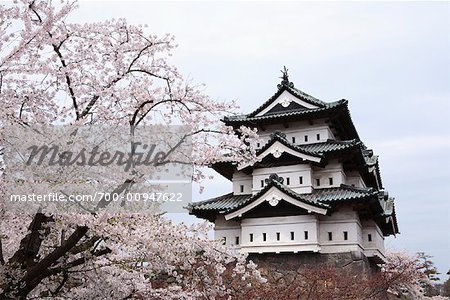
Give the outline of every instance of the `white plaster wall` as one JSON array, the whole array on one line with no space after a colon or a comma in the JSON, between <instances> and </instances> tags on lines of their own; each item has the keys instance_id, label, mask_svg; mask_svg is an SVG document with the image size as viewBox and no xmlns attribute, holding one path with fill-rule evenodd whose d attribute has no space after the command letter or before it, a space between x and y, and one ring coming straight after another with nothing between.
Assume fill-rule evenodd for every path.
<instances>
[{"instance_id":1,"label":"white plaster wall","mask_svg":"<svg viewBox=\"0 0 450 300\"><path fill-rule=\"evenodd\" d=\"M334 213L330 216L320 216L319 227L319 242L321 246L321 253L333 253L353 251L363 251L361 241L361 229L362 227L357 213L350 208L344 208ZM328 236L328 232L332 232L332 240L330 241ZM347 240L344 239L344 232L347 232L348 236Z\"/></svg>"},{"instance_id":2,"label":"white plaster wall","mask_svg":"<svg viewBox=\"0 0 450 300\"><path fill-rule=\"evenodd\" d=\"M350 172L346 172L346 179L345 184L357 187L366 187L366 186L362 178L358 172L356 171L352 171Z\"/></svg>"},{"instance_id":3,"label":"white plaster wall","mask_svg":"<svg viewBox=\"0 0 450 300\"><path fill-rule=\"evenodd\" d=\"M359 225L357 228L357 240L358 244L363 246L363 237L362 226L360 222Z\"/></svg>"},{"instance_id":4,"label":"white plaster wall","mask_svg":"<svg viewBox=\"0 0 450 300\"><path fill-rule=\"evenodd\" d=\"M384 255L385 251L384 244L384 237L380 229L376 223L372 220L367 220L362 223L362 232L363 246L365 250L378 250ZM372 242L369 242L368 237L369 234L373 235L372 236Z\"/></svg>"},{"instance_id":5,"label":"white plaster wall","mask_svg":"<svg viewBox=\"0 0 450 300\"><path fill-rule=\"evenodd\" d=\"M289 186L293 190L298 193L312 193L311 170L311 166L308 164L300 164L298 165L287 166L268 168L263 168L254 170L253 175L253 194L259 191L264 188L261 185L261 181L263 181L265 187L265 179L269 178L270 174L276 173L279 176L284 178L283 184ZM287 177L289 177L290 184L287 185ZM302 184L300 184L300 177L302 177Z\"/></svg>"},{"instance_id":6,"label":"white plaster wall","mask_svg":"<svg viewBox=\"0 0 450 300\"><path fill-rule=\"evenodd\" d=\"M246 175L245 173L241 172L237 172L233 174L232 183L233 181L233 192L235 195L246 194L252 194L252 189L253 179L251 175ZM242 193L240 186L242 185L244 186L244 190Z\"/></svg>"},{"instance_id":7,"label":"white plaster wall","mask_svg":"<svg viewBox=\"0 0 450 300\"><path fill-rule=\"evenodd\" d=\"M357 213L350 206L335 212L330 216L304 215L298 216L242 219L242 221L226 221L222 216L215 221L215 239L221 239L226 238L226 245L233 246L243 252L252 253L265 253L313 251L323 253L336 253L354 251L363 251L368 257L375 256L384 257L384 238L381 231L375 222L371 220L361 222ZM332 232L332 240L328 240L328 232ZM343 239L345 230L348 235L348 240ZM372 234L372 241L368 242L368 234ZM239 245L235 246L236 237L239 237ZM304 235L304 231L308 231L308 240ZM277 232L280 232L280 241L277 240ZM294 232L294 240L291 240L291 232ZM263 241L263 233L266 233L266 241ZM250 234L253 234L253 242L250 242Z\"/></svg>"},{"instance_id":8,"label":"white plaster wall","mask_svg":"<svg viewBox=\"0 0 450 300\"><path fill-rule=\"evenodd\" d=\"M236 237L240 237L238 238L241 239L240 234L240 229L221 229L219 230L215 230L215 239L217 240L221 240L225 238L225 244L227 245L231 245L231 246L235 245Z\"/></svg>"},{"instance_id":9,"label":"white plaster wall","mask_svg":"<svg viewBox=\"0 0 450 300\"><path fill-rule=\"evenodd\" d=\"M329 188L334 187L338 187L346 182L346 177L345 173L343 169L342 163L340 163L336 160L332 160L324 167L326 168L313 167L312 182L312 186L316 189ZM329 183L329 178L333 178L333 183L331 186ZM317 185L317 180L315 179L320 179L320 186Z\"/></svg>"},{"instance_id":10,"label":"white plaster wall","mask_svg":"<svg viewBox=\"0 0 450 300\"><path fill-rule=\"evenodd\" d=\"M276 131L280 131L286 134L286 137L289 142L297 145L316 143L324 142L330 139L334 140L335 137L327 124L321 123L311 125L307 123L296 123L291 125L287 128L281 125L277 126L271 126L265 129L265 131L258 131L259 136L262 141L259 146L261 147L268 142L272 133ZM305 141L305 136L308 136L308 141ZM321 135L317 140L317 134ZM292 137L295 137L295 143L293 141Z\"/></svg>"},{"instance_id":11,"label":"white plaster wall","mask_svg":"<svg viewBox=\"0 0 450 300\"><path fill-rule=\"evenodd\" d=\"M241 243L242 238L241 237L241 226L240 222L234 221L235 220L226 221L223 216L216 218L214 229L214 238L218 240L221 239L226 238L226 245L235 245L235 241L236 237L239 237L239 242Z\"/></svg>"},{"instance_id":12,"label":"white plaster wall","mask_svg":"<svg viewBox=\"0 0 450 300\"><path fill-rule=\"evenodd\" d=\"M328 126L325 119L318 119L313 121L311 124L309 121L297 121L291 122L284 124L269 124L264 126L264 128L258 128L258 135L263 136L267 135L268 136L272 133L276 131L289 132L289 131L298 130L302 130L309 129L320 126Z\"/></svg>"},{"instance_id":13,"label":"white plaster wall","mask_svg":"<svg viewBox=\"0 0 450 300\"><path fill-rule=\"evenodd\" d=\"M245 252L272 252L295 251L313 251L318 249L317 224L317 217L313 215L304 215L300 216L280 217L246 219L242 220L242 240L241 249ZM304 231L308 231L308 238L306 241ZM280 241L277 240L277 232L280 232ZM291 232L294 232L294 240L291 240ZM263 233L266 233L266 241L263 241ZM253 242L250 241L250 234L253 234Z\"/></svg>"},{"instance_id":14,"label":"white plaster wall","mask_svg":"<svg viewBox=\"0 0 450 300\"><path fill-rule=\"evenodd\" d=\"M225 220L224 216L222 215L221 215L217 217L215 221L215 229L227 229L240 228L241 224L241 222L240 221L230 220Z\"/></svg>"}]
</instances>

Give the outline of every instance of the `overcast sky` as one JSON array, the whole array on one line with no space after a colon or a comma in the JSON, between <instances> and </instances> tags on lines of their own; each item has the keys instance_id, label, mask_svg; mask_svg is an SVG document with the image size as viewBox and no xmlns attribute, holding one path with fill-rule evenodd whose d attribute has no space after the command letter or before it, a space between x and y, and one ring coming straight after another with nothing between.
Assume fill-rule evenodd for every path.
<instances>
[{"instance_id":1,"label":"overcast sky","mask_svg":"<svg viewBox=\"0 0 450 300\"><path fill-rule=\"evenodd\" d=\"M290 77L296 87L324 101L348 99L352 118L363 142L380 156L381 172L385 187L396 200L397 215L401 234L386 240L387 249L406 250L410 252L424 251L433 256L442 278L447 278L445 274L450 268L450 15L449 2L431 3L420 2L372 3L248 2L143 2L117 1L113 2L81 2L80 7L72 17L72 21L89 22L115 17L123 17L132 23L147 23L149 32L159 34L170 33L175 35L179 46L174 53L173 61L185 75L206 84L205 92L214 98L222 100L237 100L243 113L248 113L275 93L282 66L288 66ZM206 184L206 191L201 195L193 194L199 200L231 192L231 184L218 175L216 179ZM176 218L193 221L193 217L177 216Z\"/></svg>"}]
</instances>

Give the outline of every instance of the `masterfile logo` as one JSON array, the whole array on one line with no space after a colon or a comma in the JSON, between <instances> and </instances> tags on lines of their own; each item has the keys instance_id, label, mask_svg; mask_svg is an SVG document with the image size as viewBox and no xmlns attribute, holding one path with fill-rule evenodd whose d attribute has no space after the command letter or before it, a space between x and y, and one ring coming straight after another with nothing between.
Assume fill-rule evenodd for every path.
<instances>
[{"instance_id":1,"label":"masterfile logo","mask_svg":"<svg viewBox=\"0 0 450 300\"><path fill-rule=\"evenodd\" d=\"M154 211L156 206L163 207L164 211L175 212L181 211L191 200L191 179L192 173L190 128L185 126L149 126L138 128L131 128L127 126L79 126L5 127L5 140L4 155L8 172L4 174L4 183L8 198L9 208L23 210L48 209L53 212L83 212L92 213L101 209L116 210L127 210L143 212L147 209Z\"/></svg>"}]
</instances>

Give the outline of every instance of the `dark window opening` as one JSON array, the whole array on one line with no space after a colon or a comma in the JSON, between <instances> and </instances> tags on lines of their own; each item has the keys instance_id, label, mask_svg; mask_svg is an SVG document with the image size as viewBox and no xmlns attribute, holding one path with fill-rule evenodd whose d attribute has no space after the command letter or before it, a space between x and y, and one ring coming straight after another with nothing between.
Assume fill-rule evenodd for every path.
<instances>
[{"instance_id":1,"label":"dark window opening","mask_svg":"<svg viewBox=\"0 0 450 300\"><path fill-rule=\"evenodd\" d=\"M261 187L264 187L264 180L261 180Z\"/></svg>"},{"instance_id":2,"label":"dark window opening","mask_svg":"<svg viewBox=\"0 0 450 300\"><path fill-rule=\"evenodd\" d=\"M319 186L320 186L320 179L316 179L316 185Z\"/></svg>"},{"instance_id":3,"label":"dark window opening","mask_svg":"<svg viewBox=\"0 0 450 300\"><path fill-rule=\"evenodd\" d=\"M344 238L344 240L348 240L348 232L346 231L343 232Z\"/></svg>"},{"instance_id":4,"label":"dark window opening","mask_svg":"<svg viewBox=\"0 0 450 300\"><path fill-rule=\"evenodd\" d=\"M223 245L226 245L226 237L223 237Z\"/></svg>"},{"instance_id":5,"label":"dark window opening","mask_svg":"<svg viewBox=\"0 0 450 300\"><path fill-rule=\"evenodd\" d=\"M296 239L295 238L294 232L290 232L291 241L292 240Z\"/></svg>"},{"instance_id":6,"label":"dark window opening","mask_svg":"<svg viewBox=\"0 0 450 300\"><path fill-rule=\"evenodd\" d=\"M368 241L371 242L372 242L372 235L370 234L368 234Z\"/></svg>"},{"instance_id":7,"label":"dark window opening","mask_svg":"<svg viewBox=\"0 0 450 300\"><path fill-rule=\"evenodd\" d=\"M236 237L235 240L235 244L238 245L239 245L239 237Z\"/></svg>"},{"instance_id":8,"label":"dark window opening","mask_svg":"<svg viewBox=\"0 0 450 300\"><path fill-rule=\"evenodd\" d=\"M299 178L299 184L303 184L303 178L301 175Z\"/></svg>"},{"instance_id":9,"label":"dark window opening","mask_svg":"<svg viewBox=\"0 0 450 300\"><path fill-rule=\"evenodd\" d=\"M296 141L295 137L292 137L292 143L295 143Z\"/></svg>"},{"instance_id":10,"label":"dark window opening","mask_svg":"<svg viewBox=\"0 0 450 300\"><path fill-rule=\"evenodd\" d=\"M331 241L332 241L333 237L332 236L332 232L328 232L328 240Z\"/></svg>"},{"instance_id":11,"label":"dark window opening","mask_svg":"<svg viewBox=\"0 0 450 300\"><path fill-rule=\"evenodd\" d=\"M257 147L259 148L260 147L260 143L257 143Z\"/></svg>"},{"instance_id":12,"label":"dark window opening","mask_svg":"<svg viewBox=\"0 0 450 300\"><path fill-rule=\"evenodd\" d=\"M306 134L304 137L304 141L307 142L308 142L308 136Z\"/></svg>"},{"instance_id":13,"label":"dark window opening","mask_svg":"<svg viewBox=\"0 0 450 300\"><path fill-rule=\"evenodd\" d=\"M251 232L249 236L250 238L250 242L253 242L253 235Z\"/></svg>"},{"instance_id":14,"label":"dark window opening","mask_svg":"<svg viewBox=\"0 0 450 300\"><path fill-rule=\"evenodd\" d=\"M266 237L267 237L266 233L263 233L263 241L266 241Z\"/></svg>"},{"instance_id":15,"label":"dark window opening","mask_svg":"<svg viewBox=\"0 0 450 300\"><path fill-rule=\"evenodd\" d=\"M240 192L243 193L244 191L244 185L240 185Z\"/></svg>"},{"instance_id":16,"label":"dark window opening","mask_svg":"<svg viewBox=\"0 0 450 300\"><path fill-rule=\"evenodd\" d=\"M317 134L316 136L317 140L320 140L320 134Z\"/></svg>"},{"instance_id":17,"label":"dark window opening","mask_svg":"<svg viewBox=\"0 0 450 300\"><path fill-rule=\"evenodd\" d=\"M308 231L304 231L304 239L307 240L308 240Z\"/></svg>"},{"instance_id":18,"label":"dark window opening","mask_svg":"<svg viewBox=\"0 0 450 300\"><path fill-rule=\"evenodd\" d=\"M329 179L329 185L333 185L333 179L331 176Z\"/></svg>"},{"instance_id":19,"label":"dark window opening","mask_svg":"<svg viewBox=\"0 0 450 300\"><path fill-rule=\"evenodd\" d=\"M286 185L290 185L290 179L288 176L286 179Z\"/></svg>"},{"instance_id":20,"label":"dark window opening","mask_svg":"<svg viewBox=\"0 0 450 300\"><path fill-rule=\"evenodd\" d=\"M280 241L280 232L278 232L276 233L277 241Z\"/></svg>"}]
</instances>

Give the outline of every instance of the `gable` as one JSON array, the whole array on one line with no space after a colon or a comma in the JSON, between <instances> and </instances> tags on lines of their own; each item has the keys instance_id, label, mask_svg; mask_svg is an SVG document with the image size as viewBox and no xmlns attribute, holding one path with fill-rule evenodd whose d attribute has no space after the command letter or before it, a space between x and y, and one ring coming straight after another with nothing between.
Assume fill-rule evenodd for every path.
<instances>
[{"instance_id":1,"label":"gable","mask_svg":"<svg viewBox=\"0 0 450 300\"><path fill-rule=\"evenodd\" d=\"M303 160L318 163L320 163L322 159L321 157L306 154L299 151L294 150L278 141L275 141L271 146L257 156L257 160L259 161L271 154L276 159L280 158L283 153L286 153ZM248 163L243 163L238 166L237 170L242 170L252 164Z\"/></svg>"},{"instance_id":2,"label":"gable","mask_svg":"<svg viewBox=\"0 0 450 300\"><path fill-rule=\"evenodd\" d=\"M225 215L225 219L228 220L238 217L242 217L242 215L246 213L267 202L272 206L275 207L282 201L288 202L292 205L302 209L310 213L316 213L324 215L327 213L327 209L325 208L318 207L311 203L311 204L298 200L287 194L276 187L273 186L265 192L256 199L241 208L229 213Z\"/></svg>"},{"instance_id":3,"label":"gable","mask_svg":"<svg viewBox=\"0 0 450 300\"><path fill-rule=\"evenodd\" d=\"M272 206L268 201L265 201L253 209L243 214L243 218L254 218L277 217L291 216L304 215L308 215L308 211L281 199L276 206Z\"/></svg>"},{"instance_id":4,"label":"gable","mask_svg":"<svg viewBox=\"0 0 450 300\"><path fill-rule=\"evenodd\" d=\"M259 116L273 114L279 112L294 111L312 109L316 109L320 107L315 105L314 105L300 99L292 94L288 90L284 90L273 102L255 116Z\"/></svg>"}]
</instances>

